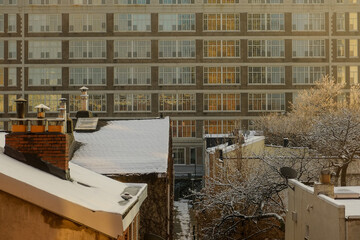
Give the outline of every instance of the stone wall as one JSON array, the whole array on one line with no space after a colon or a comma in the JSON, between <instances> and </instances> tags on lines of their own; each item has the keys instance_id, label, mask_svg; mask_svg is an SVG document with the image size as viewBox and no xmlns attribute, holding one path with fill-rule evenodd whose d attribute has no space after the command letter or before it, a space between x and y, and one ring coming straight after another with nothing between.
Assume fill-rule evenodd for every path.
<instances>
[{"instance_id":1,"label":"stone wall","mask_svg":"<svg viewBox=\"0 0 360 240\"><path fill-rule=\"evenodd\" d=\"M150 173L152 174L130 175L126 175L110 176L114 179L122 182L141 183L148 183L148 196L143 203L140 210L140 239L144 239L145 234L152 234L157 235L165 239L170 240L172 239L172 233L173 229L172 224L173 194L173 180L168 176L160 176L156 173Z\"/></svg>"}]
</instances>

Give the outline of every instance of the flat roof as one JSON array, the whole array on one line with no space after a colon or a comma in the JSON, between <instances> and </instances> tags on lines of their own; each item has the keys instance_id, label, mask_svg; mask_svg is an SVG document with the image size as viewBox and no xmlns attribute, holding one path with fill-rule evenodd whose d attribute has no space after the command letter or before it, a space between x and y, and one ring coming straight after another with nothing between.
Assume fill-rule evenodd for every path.
<instances>
[{"instance_id":1,"label":"flat roof","mask_svg":"<svg viewBox=\"0 0 360 240\"><path fill-rule=\"evenodd\" d=\"M74 132L75 140L83 144L75 153L71 161L79 165L101 174L133 174L156 173L166 173L168 165L169 144L170 124L169 117L162 119L140 120L128 120L108 121L106 126L104 126L98 131L89 133L79 132Z\"/></svg>"},{"instance_id":2,"label":"flat roof","mask_svg":"<svg viewBox=\"0 0 360 240\"><path fill-rule=\"evenodd\" d=\"M355 198L339 199L338 198L334 199L336 202L345 206L345 217L356 217L360 218L360 198ZM335 187L334 191L336 194L337 190L346 190L360 194L360 186L344 186L342 187Z\"/></svg>"}]
</instances>

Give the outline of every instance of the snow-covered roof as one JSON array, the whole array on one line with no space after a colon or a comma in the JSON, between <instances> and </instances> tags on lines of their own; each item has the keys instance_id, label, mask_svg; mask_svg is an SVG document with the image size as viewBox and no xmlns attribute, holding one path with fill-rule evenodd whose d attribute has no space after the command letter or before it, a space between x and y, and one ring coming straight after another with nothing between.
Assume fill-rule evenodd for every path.
<instances>
[{"instance_id":1,"label":"snow-covered roof","mask_svg":"<svg viewBox=\"0 0 360 240\"><path fill-rule=\"evenodd\" d=\"M224 154L225 153L233 151L239 147L239 145L237 144L228 145L228 143L224 143L210 148L207 148L206 151L210 153L214 153L217 150L223 150ZM256 136L252 134L250 135L244 136L244 143L240 146L244 147L257 142L265 139L265 137L263 136Z\"/></svg>"},{"instance_id":2,"label":"snow-covered roof","mask_svg":"<svg viewBox=\"0 0 360 240\"><path fill-rule=\"evenodd\" d=\"M129 120L109 121L107 125L103 127L98 131L89 133L78 132L74 133L75 139L83 144L75 153L72 159L72 162L102 174L126 174L163 173L167 172L169 147L169 117L162 119L140 120Z\"/></svg>"},{"instance_id":3,"label":"snow-covered roof","mask_svg":"<svg viewBox=\"0 0 360 240\"><path fill-rule=\"evenodd\" d=\"M135 214L137 213L142 202L146 198L147 184L128 184L119 182L81 167L73 163L69 162L70 173L72 181L66 181L16 160L4 154L2 148L0 148L0 190L8 193L29 202L55 213L97 230L115 238L119 235L122 235L122 230L129 226ZM130 189L134 195L132 199L126 201L121 198L121 193ZM3 139L3 134L1 134L0 139Z\"/></svg>"},{"instance_id":4,"label":"snow-covered roof","mask_svg":"<svg viewBox=\"0 0 360 240\"><path fill-rule=\"evenodd\" d=\"M325 201L339 208L345 208L345 217L348 218L356 219L360 219L360 198L352 198L354 197L346 198L336 198L334 199L324 195L320 194L319 197ZM360 186L342 186L338 187L334 187L334 191L335 195L340 192L345 193L343 192L354 193L360 195ZM310 186L308 186L294 179L289 179L289 182L299 187L303 190L312 194L314 194L314 188Z\"/></svg>"}]
</instances>

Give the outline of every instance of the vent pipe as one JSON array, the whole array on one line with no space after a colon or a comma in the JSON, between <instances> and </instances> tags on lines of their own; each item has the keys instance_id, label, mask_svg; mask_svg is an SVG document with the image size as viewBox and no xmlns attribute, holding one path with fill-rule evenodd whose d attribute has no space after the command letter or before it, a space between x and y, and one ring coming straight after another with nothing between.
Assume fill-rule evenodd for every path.
<instances>
[{"instance_id":1,"label":"vent pipe","mask_svg":"<svg viewBox=\"0 0 360 240\"><path fill-rule=\"evenodd\" d=\"M287 138L283 138L283 147L288 147L289 145L289 139Z\"/></svg>"},{"instance_id":2,"label":"vent pipe","mask_svg":"<svg viewBox=\"0 0 360 240\"><path fill-rule=\"evenodd\" d=\"M80 94L81 100L81 111L88 111L88 96L87 92L88 88L84 86L80 88L81 92L81 96Z\"/></svg>"},{"instance_id":3,"label":"vent pipe","mask_svg":"<svg viewBox=\"0 0 360 240\"><path fill-rule=\"evenodd\" d=\"M25 107L27 100L23 99L24 98L20 98L16 100L15 99L16 105L16 110L17 118L21 119L25 118Z\"/></svg>"}]
</instances>

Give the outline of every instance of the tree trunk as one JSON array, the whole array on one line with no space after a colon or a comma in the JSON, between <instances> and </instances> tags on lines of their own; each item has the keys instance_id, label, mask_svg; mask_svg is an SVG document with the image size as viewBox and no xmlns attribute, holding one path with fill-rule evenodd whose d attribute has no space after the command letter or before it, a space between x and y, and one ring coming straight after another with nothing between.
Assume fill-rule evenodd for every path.
<instances>
[{"instance_id":1,"label":"tree trunk","mask_svg":"<svg viewBox=\"0 0 360 240\"><path fill-rule=\"evenodd\" d=\"M341 181L340 179L341 183L341 186L345 186L347 185L346 180L347 174L348 164L346 164L342 166L341 169Z\"/></svg>"}]
</instances>

